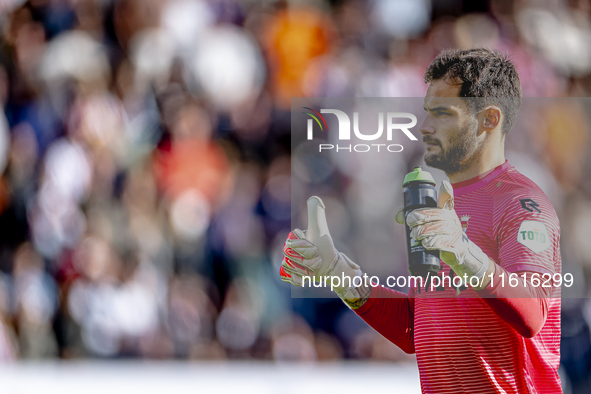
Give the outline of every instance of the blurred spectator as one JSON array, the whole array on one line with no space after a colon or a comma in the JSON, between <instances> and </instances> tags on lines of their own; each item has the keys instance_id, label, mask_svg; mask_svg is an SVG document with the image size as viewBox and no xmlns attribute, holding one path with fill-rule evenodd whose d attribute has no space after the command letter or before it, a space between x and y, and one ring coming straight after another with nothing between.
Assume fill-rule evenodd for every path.
<instances>
[{"instance_id":1,"label":"blurred spectator","mask_svg":"<svg viewBox=\"0 0 591 394\"><path fill-rule=\"evenodd\" d=\"M331 19L320 8L308 7L287 7L283 9L278 9L272 17L270 17L263 33L264 39L263 45L269 57L271 74L270 82L278 104L281 108L289 109L291 97L299 97L303 95L302 88L303 77L312 60L317 57L330 51L332 44L331 40L334 30Z\"/></svg>"}]
</instances>

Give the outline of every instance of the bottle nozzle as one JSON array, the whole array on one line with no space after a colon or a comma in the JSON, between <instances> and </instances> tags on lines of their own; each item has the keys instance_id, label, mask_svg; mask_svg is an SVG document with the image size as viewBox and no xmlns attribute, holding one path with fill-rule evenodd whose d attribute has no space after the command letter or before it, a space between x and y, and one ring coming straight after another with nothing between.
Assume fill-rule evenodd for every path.
<instances>
[{"instance_id":1,"label":"bottle nozzle","mask_svg":"<svg viewBox=\"0 0 591 394\"><path fill-rule=\"evenodd\" d=\"M413 171L407 174L404 179L403 183L403 187L410 182L417 181L422 182L426 182L435 185L435 182L432 176L429 172L423 170L421 166L415 166Z\"/></svg>"}]
</instances>

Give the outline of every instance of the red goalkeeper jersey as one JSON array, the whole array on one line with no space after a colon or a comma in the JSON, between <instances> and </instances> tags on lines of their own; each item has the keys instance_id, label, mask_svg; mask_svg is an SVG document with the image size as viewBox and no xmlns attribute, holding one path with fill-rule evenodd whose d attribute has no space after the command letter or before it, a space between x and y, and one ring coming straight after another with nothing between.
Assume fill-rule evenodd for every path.
<instances>
[{"instance_id":1,"label":"red goalkeeper jersey","mask_svg":"<svg viewBox=\"0 0 591 394\"><path fill-rule=\"evenodd\" d=\"M371 298L355 312L383 335L409 353L416 352L423 393L562 393L558 371L560 356L560 287L542 288L550 274L561 273L561 261L559 245L559 224L556 213L544 193L529 179L521 174L507 161L486 175L454 185L455 208L467 236L504 270L498 269L492 285L478 293L470 288L461 289L459 296L449 280L433 291L429 288L411 288L411 297L383 287L372 288ZM527 290L532 297L520 299L514 298L516 291L510 287L508 274L522 272L536 273L541 280L538 288ZM443 262L440 274L450 275L450 268ZM482 295L495 295L498 299L479 297Z\"/></svg>"}]
</instances>

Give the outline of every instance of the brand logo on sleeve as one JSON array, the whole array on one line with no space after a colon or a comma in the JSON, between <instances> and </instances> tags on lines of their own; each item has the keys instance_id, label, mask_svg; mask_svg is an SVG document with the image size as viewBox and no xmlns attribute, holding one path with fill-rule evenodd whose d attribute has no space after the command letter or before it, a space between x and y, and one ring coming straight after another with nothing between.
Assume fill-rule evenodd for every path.
<instances>
[{"instance_id":1,"label":"brand logo on sleeve","mask_svg":"<svg viewBox=\"0 0 591 394\"><path fill-rule=\"evenodd\" d=\"M547 249L551 244L551 243L548 231L544 223L536 221L523 221L519 229L517 236L517 241L527 247L535 253L539 253Z\"/></svg>"},{"instance_id":2,"label":"brand logo on sleeve","mask_svg":"<svg viewBox=\"0 0 591 394\"><path fill-rule=\"evenodd\" d=\"M534 212L534 210L539 213L541 213L541 211L539 208L539 204L537 203L532 199L519 199L522 208L530 212Z\"/></svg>"}]
</instances>

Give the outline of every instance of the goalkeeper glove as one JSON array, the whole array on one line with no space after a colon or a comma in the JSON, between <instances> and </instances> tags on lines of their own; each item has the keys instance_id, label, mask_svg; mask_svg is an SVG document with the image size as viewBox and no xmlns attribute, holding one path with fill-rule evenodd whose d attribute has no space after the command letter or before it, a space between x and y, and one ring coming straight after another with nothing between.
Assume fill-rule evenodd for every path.
<instances>
[{"instance_id":1,"label":"goalkeeper glove","mask_svg":"<svg viewBox=\"0 0 591 394\"><path fill-rule=\"evenodd\" d=\"M448 181L443 180L438 197L438 208L424 208L411 211L407 216L406 221L411 230L411 235L418 241L422 242L423 247L430 250L440 250L440 259L450 266L458 277L466 278L466 286L471 283L470 278L474 277L478 278L479 286L472 286L477 289L486 287L485 276L490 270L494 269L494 264L484 252L474 243L468 239L462 228L461 223L454 209L453 189Z\"/></svg>"},{"instance_id":2,"label":"goalkeeper glove","mask_svg":"<svg viewBox=\"0 0 591 394\"><path fill-rule=\"evenodd\" d=\"M284 256L280 272L281 280L297 286L302 286L303 277L308 276L319 281L323 278L335 276L339 278L339 286L332 287L338 296L345 301L354 301L360 297L359 293L353 284L353 279L362 274L359 266L353 262L345 255L337 251L330 235L325 214L325 205L319 197L314 196L307 200L308 218L308 227L307 231L296 229L289 234L284 246Z\"/></svg>"}]
</instances>

